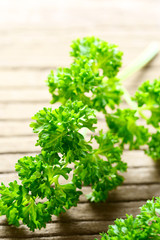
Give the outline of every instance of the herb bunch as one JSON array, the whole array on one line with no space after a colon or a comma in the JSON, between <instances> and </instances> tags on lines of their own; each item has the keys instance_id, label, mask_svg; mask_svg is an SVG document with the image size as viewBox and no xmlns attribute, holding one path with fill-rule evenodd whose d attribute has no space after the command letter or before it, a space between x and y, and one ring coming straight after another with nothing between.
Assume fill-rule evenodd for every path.
<instances>
[{"instance_id":1,"label":"herb bunch","mask_svg":"<svg viewBox=\"0 0 160 240\"><path fill-rule=\"evenodd\" d=\"M41 153L34 157L30 156L26 156L18 160L15 168L22 184L18 184L17 181L11 182L7 188L2 182L0 189L1 198L0 201L0 215L6 215L9 223L19 227L21 221L29 227L31 231L45 227L47 222L51 220L52 215L58 215L73 206L76 206L82 193L81 189L83 185L90 185L93 191L87 196L92 202L105 201L110 190L114 189L123 182L123 177L118 173L126 170L126 163L121 161L121 156L122 152L120 148L115 146L119 139L110 132L104 133L101 131L99 136L92 136L90 141L86 141L80 131L81 129L86 128L91 131L95 130L94 124L97 122L93 109L89 108L80 101L71 102L69 99L65 105L53 110L50 108L41 110L32 118L36 121L30 124L34 132L38 134L37 145L41 146ZM93 149L92 144L93 137L97 142L98 148ZM71 172L73 178L67 181ZM60 178L64 179L60 182Z\"/></svg>"},{"instance_id":2,"label":"herb bunch","mask_svg":"<svg viewBox=\"0 0 160 240\"><path fill-rule=\"evenodd\" d=\"M155 198L157 199L148 200L145 205L143 205L140 209L140 214L135 217L135 218L131 215L126 215L126 219L116 219L114 223L116 224L114 225L110 225L108 230L107 233L101 233L101 240L131 240L129 239L136 240L141 240L152 239L156 240L160 239L160 227L159 229L160 223L160 216L159 218L160 210L160 197Z\"/></svg>"},{"instance_id":3,"label":"herb bunch","mask_svg":"<svg viewBox=\"0 0 160 240\"><path fill-rule=\"evenodd\" d=\"M30 125L38 136L37 145L41 146L41 153L35 156L26 156L18 160L15 168L18 173L20 183L11 182L7 188L2 182L0 189L0 215L6 215L9 223L19 226L21 221L29 227L31 231L45 227L47 222L52 220L52 214L57 216L71 207L76 206L82 193L82 186L91 186L92 192L86 197L94 202L105 201L109 191L113 190L123 182L123 177L119 174L127 170L127 165L121 159L123 148L125 144L129 144L130 149L138 149L141 145L148 144L148 148L146 152L155 159L160 158L160 150L156 140L160 137L159 128L159 117L158 112L160 107L159 94L160 81L156 79L153 83L147 82L142 85L132 99L127 94L118 75L119 70L122 64L122 52L118 50L117 46L106 42L94 37L88 37L73 41L71 55L73 58L73 62L69 68L60 68L55 72L51 71L47 81L52 98L52 103L61 102L62 105L57 109L45 108L37 113L33 116L34 121ZM101 130L98 134L95 134L97 119L96 112L102 112L109 129L106 133ZM157 129L157 133L151 135L146 127L137 125L137 121L140 116L144 117L147 123L152 125ZM122 102L123 96L127 102L134 106L133 110L132 108L121 110L118 105ZM83 133L86 129L90 134L90 140L87 141ZM147 110L153 114L147 119L143 112ZM153 99L150 105L149 98ZM96 143L96 147L92 147Z\"/></svg>"},{"instance_id":4,"label":"herb bunch","mask_svg":"<svg viewBox=\"0 0 160 240\"><path fill-rule=\"evenodd\" d=\"M146 152L151 157L156 160L160 159L160 148L157 143L160 139L160 79L156 79L152 81L146 81L140 86L132 98L122 84L123 77L119 77L118 72L121 65L122 52L119 51L116 45L111 44L94 37L86 37L82 39L75 40L71 46L72 48L71 55L73 58L73 62L69 68L59 68L54 74L53 70L48 77L47 83L49 87L49 91L52 95L52 99L51 103L60 102L63 104L69 99L73 101L78 99L91 108L103 113L108 127L114 135L118 136L122 150L127 143L130 149L138 149L144 145L148 145ZM129 108L121 109L119 105L125 100ZM137 121L142 118L146 121L146 126L139 125ZM154 129L154 134L148 130L150 124Z\"/></svg>"}]
</instances>

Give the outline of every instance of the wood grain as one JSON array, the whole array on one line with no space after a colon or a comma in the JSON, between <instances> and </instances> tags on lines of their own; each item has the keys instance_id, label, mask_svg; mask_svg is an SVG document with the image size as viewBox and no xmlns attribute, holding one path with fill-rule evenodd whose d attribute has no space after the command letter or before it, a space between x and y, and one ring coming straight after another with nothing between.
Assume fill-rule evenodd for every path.
<instances>
[{"instance_id":1,"label":"wood grain","mask_svg":"<svg viewBox=\"0 0 160 240\"><path fill-rule=\"evenodd\" d=\"M58 236L46 237L48 236L44 237L43 236L35 237L32 238L32 237L27 238L29 237L24 237L24 234L22 238L19 239L24 240L29 240L27 239L32 240L92 240L96 238L100 239L100 236L98 235L80 235L64 236ZM12 237L8 238L9 237L5 238L1 238L0 236L0 240L17 240L17 237L15 238ZM19 235L21 235L20 233Z\"/></svg>"},{"instance_id":2,"label":"wood grain","mask_svg":"<svg viewBox=\"0 0 160 240\"><path fill-rule=\"evenodd\" d=\"M4 238L10 237L19 239L20 238L16 236L29 237L27 238L36 237L41 237L58 236L87 235L96 235L100 232L102 232L106 231L108 225L114 222L112 221L82 221L78 222L60 222L52 224L47 224L47 225L45 229L37 230L34 232L30 232L26 227L22 226L18 228L11 227L6 225L4 226L0 226L0 237L2 238L6 237Z\"/></svg>"},{"instance_id":3,"label":"wood grain","mask_svg":"<svg viewBox=\"0 0 160 240\"><path fill-rule=\"evenodd\" d=\"M143 152L145 151L141 150L137 151L138 150L126 151L128 150L124 151L122 157L123 161L127 162L128 168L148 168L152 167L153 168L157 168L159 167L159 163L154 161ZM14 166L18 159L19 159L26 155L27 156L34 156L34 155L39 153L38 149L35 147L35 151L36 149L37 149L37 153L36 151L33 153L34 152L14 153L14 152L9 154L9 153L0 154L0 166L1 166L0 170L2 173L9 172L13 172L14 170Z\"/></svg>"},{"instance_id":4,"label":"wood grain","mask_svg":"<svg viewBox=\"0 0 160 240\"><path fill-rule=\"evenodd\" d=\"M0 102L3 103L38 103L38 102L44 104L52 99L44 80L46 78L50 71L41 71L39 72L35 71L30 71L24 70L26 71L19 70L21 71L16 71L10 70L8 75L8 71L4 71L0 70L0 79L4 79L4 81L0 81ZM124 86L128 89L131 94L134 94L137 89L137 86L141 84L143 81L148 80L152 80L159 77L159 67L155 67L154 71L150 71L145 68L145 69L137 73L132 77L130 77L130 80L124 82ZM16 82L13 82L13 79L16 79ZM20 80L23 79L23 81Z\"/></svg>"},{"instance_id":5,"label":"wood grain","mask_svg":"<svg viewBox=\"0 0 160 240\"><path fill-rule=\"evenodd\" d=\"M140 184L151 184L160 183L160 177L159 179L160 173L160 168L151 167L149 168L143 167L145 168L140 167L142 168L128 168L127 172L122 174L125 178L124 183L128 185L133 184L139 185ZM8 185L10 181L18 180L16 181L20 182L16 173L10 173L8 174L6 173L2 174L0 174L0 182L4 182L5 185ZM69 177L68 181L62 178L59 179L60 184L64 184L72 180L72 172L69 176Z\"/></svg>"},{"instance_id":6,"label":"wood grain","mask_svg":"<svg viewBox=\"0 0 160 240\"><path fill-rule=\"evenodd\" d=\"M79 37L94 35L107 41L112 43L116 43L124 53L123 60L123 68L142 52L145 47L152 41L156 41L160 42L160 17L159 12L160 4L160 0L154 0L150 1L146 0L115 0L111 1L107 0L70 0L66 1L60 0L38 0L18 1L6 0L0 2L0 182L7 184L11 181L17 180L17 175L14 170L14 166L18 159L26 155L34 155L39 152L39 148L34 146L37 138L33 133L29 125L32 116L40 109L51 106L49 102L51 98L48 91L45 81L51 69L68 66L72 60L69 55L71 41ZM58 217L53 217L52 222L48 223L46 229L38 230L33 233L28 230L22 223L19 229L8 225L5 216L0 217L0 240L28 240L92 240L96 237L100 239L99 233L107 230L109 224L112 224L116 217L125 217L126 213L136 215L139 211L139 207L148 199L160 195L160 167L159 163L154 161L144 154L143 150L135 151L125 151L122 158L128 165L128 171L124 175L125 179L124 184L109 194L109 198L105 203L99 204L92 204L87 201L85 195L90 192L90 187L83 187L84 194L80 197L80 202L77 207L72 208L66 213ZM158 55L149 65L128 79L124 83L130 93L133 94L139 85L147 79L151 80L160 76L159 70L160 64L160 55ZM106 129L103 117L100 113L98 116L99 120L98 129L102 128ZM145 124L141 120L139 124ZM52 107L57 108L58 104Z\"/></svg>"}]
</instances>

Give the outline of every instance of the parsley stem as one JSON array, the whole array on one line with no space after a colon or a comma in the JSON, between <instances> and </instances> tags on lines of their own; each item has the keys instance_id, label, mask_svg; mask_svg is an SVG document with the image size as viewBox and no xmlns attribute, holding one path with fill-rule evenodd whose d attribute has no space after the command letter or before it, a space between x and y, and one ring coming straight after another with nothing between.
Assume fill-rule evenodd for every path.
<instances>
[{"instance_id":1,"label":"parsley stem","mask_svg":"<svg viewBox=\"0 0 160 240\"><path fill-rule=\"evenodd\" d=\"M132 100L130 95L128 91L122 86L122 89L124 93L123 96L126 101L128 104L132 109L137 111L141 117L147 121L148 119L147 118L142 112L143 109L137 107L137 104L133 101Z\"/></svg>"},{"instance_id":2,"label":"parsley stem","mask_svg":"<svg viewBox=\"0 0 160 240\"><path fill-rule=\"evenodd\" d=\"M137 59L134 60L131 64L118 74L118 78L122 81L126 80L129 77L142 68L152 60L158 53L160 49L160 47L158 43L156 42L152 42ZM124 94L123 96L126 101L132 108L132 109L137 110L139 114L143 119L147 120L146 116L142 113L141 109L139 109L134 101L133 102L129 93L126 89L126 88L122 86L122 90L123 90Z\"/></svg>"},{"instance_id":3,"label":"parsley stem","mask_svg":"<svg viewBox=\"0 0 160 240\"><path fill-rule=\"evenodd\" d=\"M122 81L126 80L129 77L142 68L147 64L157 55L160 50L160 47L158 43L156 42L152 42L141 54L138 58L137 58L123 70L119 73L117 77Z\"/></svg>"},{"instance_id":4,"label":"parsley stem","mask_svg":"<svg viewBox=\"0 0 160 240\"><path fill-rule=\"evenodd\" d=\"M138 110L137 109L137 104L132 100L130 95L128 91L125 87L122 86L121 88L124 94L123 95L123 96L125 100L128 104L128 105L132 107L132 109Z\"/></svg>"}]
</instances>

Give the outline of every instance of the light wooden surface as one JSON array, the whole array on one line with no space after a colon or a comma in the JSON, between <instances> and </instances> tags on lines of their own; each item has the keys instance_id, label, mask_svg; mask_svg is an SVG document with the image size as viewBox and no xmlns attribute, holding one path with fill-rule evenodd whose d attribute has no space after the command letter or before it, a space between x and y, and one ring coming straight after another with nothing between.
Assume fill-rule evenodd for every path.
<instances>
[{"instance_id":1,"label":"light wooden surface","mask_svg":"<svg viewBox=\"0 0 160 240\"><path fill-rule=\"evenodd\" d=\"M49 106L50 96L44 80L51 69L55 69L59 66L68 66L71 61L69 54L71 41L79 37L94 35L109 42L118 44L121 50L124 51L124 67L131 61L152 41L160 41L160 0L154 0L150 1L146 0L71 0L29 0L25 1L21 0L0 0L0 181L6 184L18 178L14 170L14 165L19 158L25 155L36 154L40 149L34 146L36 138L29 127L30 120L34 113L45 106ZM123 159L128 163L128 171L124 174L125 178L124 184L114 191L110 193L109 199L106 203L92 204L87 201L83 194L77 207L72 208L65 214L59 217L53 217L52 222L47 224L47 228L33 233L28 231L26 227L22 225L19 229L8 225L4 216L0 218L0 240L26 239L35 240L92 240L96 237L100 238L97 233L107 231L107 226L112 223L116 218L125 217L126 213L136 215L139 211L138 207L142 205L147 199L160 195L160 165L154 162L141 151L143 150L130 152L126 150L123 155ZM160 73L160 54L145 68L126 81L125 85L132 94L139 84L145 80L159 77ZM105 129L105 124L101 116L99 116L101 124ZM90 189L86 186L83 192L88 193Z\"/></svg>"}]
</instances>

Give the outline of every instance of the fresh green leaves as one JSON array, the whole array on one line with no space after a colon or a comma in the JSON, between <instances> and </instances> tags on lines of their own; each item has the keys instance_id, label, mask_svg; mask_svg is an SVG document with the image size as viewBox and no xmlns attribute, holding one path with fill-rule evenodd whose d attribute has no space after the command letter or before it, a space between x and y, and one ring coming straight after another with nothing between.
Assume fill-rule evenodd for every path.
<instances>
[{"instance_id":1,"label":"fresh green leaves","mask_svg":"<svg viewBox=\"0 0 160 240\"><path fill-rule=\"evenodd\" d=\"M55 72L51 71L47 81L52 98L52 103L61 102L62 104L58 109L45 108L36 113L33 118L35 121L30 124L34 132L38 134L38 139L36 145L41 146L41 153L35 156L26 156L18 160L15 168L18 173L20 184L15 181L10 183L7 188L2 182L0 189L1 198L0 201L0 215L6 215L10 224L19 225L21 221L29 227L31 231L45 227L47 222L51 220L52 215L58 215L73 206L77 205L81 193L82 186L90 185L92 189L91 193L86 196L93 202L105 201L108 195L109 191L113 190L123 182L123 178L120 174L127 170L127 165L121 159L122 150L125 144L129 144L129 149L138 149L141 145L148 144L149 148L145 151L154 159L160 159L160 153L159 143L160 139L159 127L160 117L160 79L156 80L152 83L146 81L138 90L133 98L137 105L134 109L126 109L122 110L116 107L122 102L122 97L126 92L117 76L121 63L122 52L119 51L116 45L111 44L94 37L87 37L73 42L71 54L73 61L69 68L60 68ZM158 216L160 212L160 201L158 197L155 203L153 199L142 208L141 213L135 219L131 216L127 216L126 220L116 220L115 226L111 226L107 234L103 234L102 239L146 239L149 237L156 239L159 229L157 224L160 224ZM103 112L110 131L103 133L102 129L97 135L92 133L96 127L97 120L96 115L96 111ZM148 124L152 124L157 130L157 134L150 134L147 128L136 123L140 116L144 117ZM90 135L90 140L86 141L85 136L81 133L86 129ZM146 117L144 111L150 111L150 116ZM129 102L133 102L128 94ZM92 147L96 143L96 147Z\"/></svg>"},{"instance_id":2,"label":"fresh green leaves","mask_svg":"<svg viewBox=\"0 0 160 240\"><path fill-rule=\"evenodd\" d=\"M112 131L113 133L118 135L118 136L121 140L121 145L123 148L124 144L129 144L131 150L132 149L137 149L142 145L146 144L148 140L149 136L148 129L143 126L138 126L136 122L139 119L136 115L135 117L136 111L136 110L127 109L121 110L122 109L117 109L117 111L115 113L106 115L106 120L109 127Z\"/></svg>"},{"instance_id":3,"label":"fresh green leaves","mask_svg":"<svg viewBox=\"0 0 160 240\"><path fill-rule=\"evenodd\" d=\"M125 90L120 81L116 76L121 65L121 60L122 54L114 44L110 44L104 41L94 37L85 37L85 38L74 40L71 46L72 50L71 55L73 58L73 62L70 66L70 68L59 68L56 73L52 71L48 78L47 84L48 84L50 93L52 94L52 103L53 103L58 101L65 105L69 98L72 102L78 100L83 102L83 103L91 108L104 113L107 124L111 131L119 137L120 141L120 146L123 148L127 143L130 149L138 149L143 145L148 144L152 137L147 127L142 126L137 123L140 117L144 118L147 122L147 124L152 124L154 128L159 128L160 120L160 79L155 79L152 83L148 81L144 82L138 89L133 98L128 95L127 98L130 98L130 102L134 101L131 107L135 106L134 110L127 108L123 110L117 107L122 101L123 94ZM149 113L149 116L146 116L146 109ZM108 107L113 110L112 112L108 111Z\"/></svg>"},{"instance_id":4,"label":"fresh green leaves","mask_svg":"<svg viewBox=\"0 0 160 240\"><path fill-rule=\"evenodd\" d=\"M126 170L126 164L121 161L121 152L120 148L114 145L118 142L118 138L114 137L112 133L104 134L101 131L99 136L94 136L99 145L99 149L93 149L92 143L93 135L88 143L80 132L84 128L94 132L97 120L93 110L84 105L79 101L72 102L69 100L65 105L53 110L50 108L41 110L32 118L36 121L31 123L31 126L38 135L37 145L41 146L41 154L34 156L25 156L17 161L15 168L18 173L21 184L16 182L10 183L8 188L3 183L0 188L1 199L0 200L0 215L6 215L10 224L19 225L21 221L29 227L33 231L38 228L45 227L47 222L51 220L52 215L58 215L73 206L76 206L82 193L80 190L83 185L91 185L93 190L90 196L91 200L96 202L101 201L105 201L110 190L114 189L123 182L123 178L119 173ZM105 155L105 160L100 157Z\"/></svg>"},{"instance_id":5,"label":"fresh green leaves","mask_svg":"<svg viewBox=\"0 0 160 240\"><path fill-rule=\"evenodd\" d=\"M123 92L120 86L120 82L116 75L118 72L121 65L121 59L122 53L118 50L116 45L110 44L97 38L91 37L81 39L73 42L71 55L74 56L73 62L70 66L70 68L59 68L55 74L52 70L48 78L47 83L49 87L49 90L52 95L52 99L51 103L54 103L58 101L65 104L68 99L73 101L77 100L81 101L86 105L99 111L107 112L106 111L105 107L108 106L113 109L119 104Z\"/></svg>"},{"instance_id":6,"label":"fresh green leaves","mask_svg":"<svg viewBox=\"0 0 160 240\"><path fill-rule=\"evenodd\" d=\"M38 139L36 145L40 145L44 150L54 151L58 152L62 154L65 153L65 154L70 150L74 155L81 150L80 146L82 141L84 144L84 139L83 135L78 132L81 128L87 128L92 131L96 128L92 126L97 122L95 117L94 110L89 109L86 105L85 107L82 102L74 102L68 101L65 106L61 106L57 109L53 110L51 108L47 109L45 108L34 115L33 119L37 121L30 124L30 125L35 133L38 133Z\"/></svg>"},{"instance_id":7,"label":"fresh green leaves","mask_svg":"<svg viewBox=\"0 0 160 240\"><path fill-rule=\"evenodd\" d=\"M121 156L122 152L120 148L115 146L116 142L117 144L119 139L110 132L104 134L101 130L98 136L94 136L99 146L96 150L95 148L92 153L80 161L76 163L73 180L78 186L81 181L86 185L91 185L93 190L87 197L89 199L93 202L105 201L108 196L108 192L114 189L119 185L121 185L123 181L123 177L119 175L119 172L126 172L127 164L121 161Z\"/></svg>"},{"instance_id":8,"label":"fresh green leaves","mask_svg":"<svg viewBox=\"0 0 160 240\"><path fill-rule=\"evenodd\" d=\"M156 131L158 132L154 134L152 134L151 139L148 143L148 149L146 151L147 154L152 157L152 159L156 160L160 160L160 131Z\"/></svg>"},{"instance_id":9,"label":"fresh green leaves","mask_svg":"<svg viewBox=\"0 0 160 240\"><path fill-rule=\"evenodd\" d=\"M69 99L73 101L77 100L77 99L81 100L85 104L91 105L90 101L91 101L89 97L85 95L87 94L86 93L92 92L93 94L94 89L102 83L102 76L99 75L98 71L93 71L93 62L91 59L89 60L84 57L75 60L75 62L71 64L70 68L62 68L64 69L59 68L55 74L52 70L48 78L49 91L51 92L53 98L52 103L59 101L63 104Z\"/></svg>"},{"instance_id":10,"label":"fresh green leaves","mask_svg":"<svg viewBox=\"0 0 160 240\"><path fill-rule=\"evenodd\" d=\"M131 215L126 215L126 219L118 219L115 221L115 225L113 225L109 226L109 229L107 233L102 233L101 236L102 236L101 240L131 240L129 239L136 240L142 240L151 239L158 240L160 237L160 227L159 229L160 223L160 216L159 218L160 210L160 197L157 197L156 200L152 199L153 200L148 200L147 203L140 208L141 210L140 214L135 217L135 218Z\"/></svg>"},{"instance_id":11,"label":"fresh green leaves","mask_svg":"<svg viewBox=\"0 0 160 240\"><path fill-rule=\"evenodd\" d=\"M70 54L76 59L82 57L80 56L85 56L86 58L90 60L91 58L94 63L94 68L97 69L102 69L103 71L103 75L109 78L111 78L115 77L119 70L122 64L121 59L123 54L122 52L118 50L117 45L113 44L110 44L105 41L98 39L100 38L90 37L83 37L85 38L74 40L71 46L72 50Z\"/></svg>"},{"instance_id":12,"label":"fresh green leaves","mask_svg":"<svg viewBox=\"0 0 160 240\"><path fill-rule=\"evenodd\" d=\"M136 91L135 96L133 99L137 102L139 109L140 107L139 111L143 111L147 110L150 112L150 116L147 119L147 124L151 124L156 128L160 127L160 79L156 79L152 82L148 81L145 82L139 87L137 93Z\"/></svg>"},{"instance_id":13,"label":"fresh green leaves","mask_svg":"<svg viewBox=\"0 0 160 240\"><path fill-rule=\"evenodd\" d=\"M138 89L138 90L133 98L134 101L137 102L138 108L138 110L137 110L146 121L147 124L151 124L155 129L157 133L152 133L148 141L148 148L145 152L155 160L159 160L160 158L160 149L159 145L160 141L160 131L159 133L160 125L160 79L155 79L153 82L147 81L142 84Z\"/></svg>"}]
</instances>

